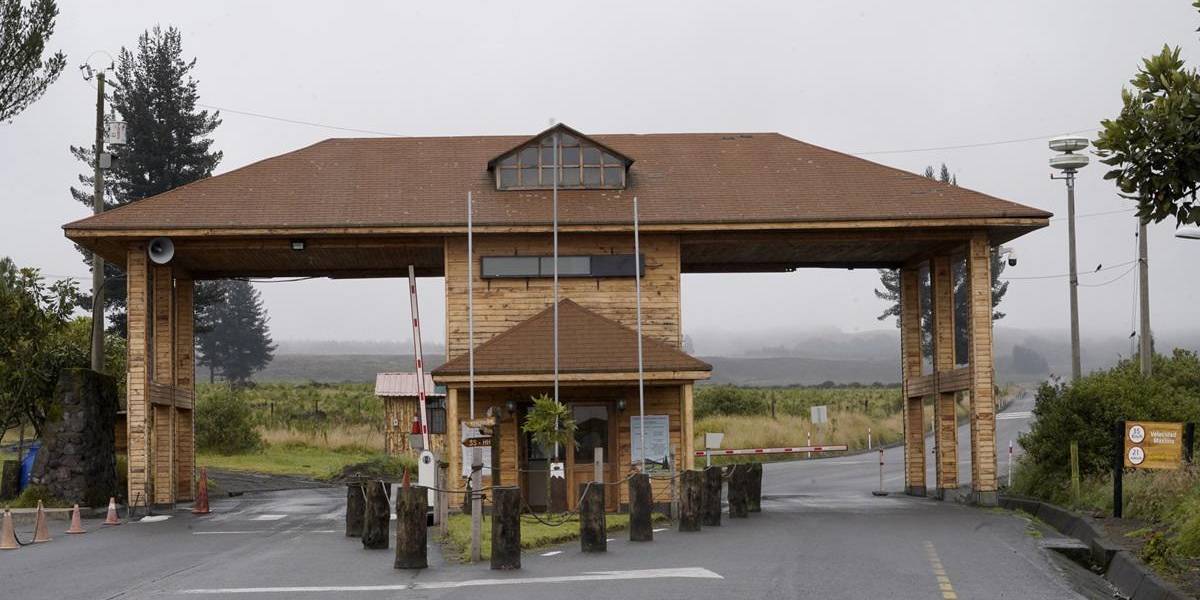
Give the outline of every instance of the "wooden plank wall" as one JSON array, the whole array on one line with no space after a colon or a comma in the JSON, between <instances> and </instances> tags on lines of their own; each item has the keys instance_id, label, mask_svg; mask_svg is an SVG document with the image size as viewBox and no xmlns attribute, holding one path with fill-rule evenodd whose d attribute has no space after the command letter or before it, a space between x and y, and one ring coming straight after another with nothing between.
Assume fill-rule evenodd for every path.
<instances>
[{"instance_id":1,"label":"wooden plank wall","mask_svg":"<svg viewBox=\"0 0 1200 600\"><path fill-rule=\"evenodd\" d=\"M174 402L176 431L175 435L176 485L176 501L194 501L195 473L194 417L195 378L194 333L194 282L187 276L176 271L175 294L175 337L174 341L175 357L174 375L175 393Z\"/></svg>"},{"instance_id":2,"label":"wooden plank wall","mask_svg":"<svg viewBox=\"0 0 1200 600\"><path fill-rule=\"evenodd\" d=\"M685 438L682 425L683 392L680 386L645 386L645 407L646 415L667 415L671 448L676 458L677 464L683 451ZM632 462L632 419L638 415L638 402L637 387L621 388L626 398L626 411L615 413L618 420L618 448L619 454L618 477L623 479L635 471L635 466ZM671 481L664 479L670 474L664 473L656 473L652 475L651 485L655 504L665 504L671 501ZM624 504L629 503L629 491L627 483L621 483L617 502Z\"/></svg>"},{"instance_id":3,"label":"wooden plank wall","mask_svg":"<svg viewBox=\"0 0 1200 600\"><path fill-rule=\"evenodd\" d=\"M153 418L153 456L154 471L153 499L156 504L169 504L174 502L177 489L175 457L176 447L176 416L174 408L175 362L175 301L174 279L171 267L163 265L151 265L152 287L152 314L153 332L151 337L152 379L155 391L162 390L164 397L151 399L154 405Z\"/></svg>"},{"instance_id":4,"label":"wooden plank wall","mask_svg":"<svg viewBox=\"0 0 1200 600\"><path fill-rule=\"evenodd\" d=\"M133 502L140 498L144 503L149 498L151 484L148 471L150 458L150 406L148 394L149 312L149 273L145 248L142 244L132 244L129 250L126 261L128 334L127 351L127 393L128 501Z\"/></svg>"},{"instance_id":5,"label":"wooden plank wall","mask_svg":"<svg viewBox=\"0 0 1200 600\"><path fill-rule=\"evenodd\" d=\"M419 401L414 398L390 397L381 397L385 410L385 452L390 455L415 454L410 447L409 436L412 426L412 418L418 414ZM430 433L430 441L431 451L440 456L444 453L446 435Z\"/></svg>"},{"instance_id":6,"label":"wooden plank wall","mask_svg":"<svg viewBox=\"0 0 1200 600\"><path fill-rule=\"evenodd\" d=\"M919 271L915 268L902 268L901 273L901 313L900 317L901 333L902 373L906 390L910 381L921 376L922 366L919 289ZM904 401L905 473L905 485L907 493L925 496L925 467L923 401L921 397L906 397Z\"/></svg>"},{"instance_id":7,"label":"wooden plank wall","mask_svg":"<svg viewBox=\"0 0 1200 600\"><path fill-rule=\"evenodd\" d=\"M475 344L480 344L550 306L553 300L552 278L486 279L481 278L479 258L483 256L550 255L553 249L549 235L479 235L474 239L474 302ZM680 308L680 259L678 237L670 235L648 235L641 238L641 249L646 258L646 271L642 281L643 333L662 341L681 347ZM572 300L585 307L633 328L636 324L634 278L559 278L559 298ZM467 351L467 326L466 237L455 237L446 240L446 302L447 360ZM633 241L630 235L595 234L560 235L559 255L633 254Z\"/></svg>"},{"instance_id":8,"label":"wooden plank wall","mask_svg":"<svg viewBox=\"0 0 1200 600\"><path fill-rule=\"evenodd\" d=\"M980 232L971 239L968 252L968 271L970 286L970 331L969 360L972 376L970 432L971 440L972 489L978 501L988 504L994 503L997 486L995 439L995 409L993 363L991 268L991 247L985 233Z\"/></svg>"},{"instance_id":9,"label":"wooden plank wall","mask_svg":"<svg viewBox=\"0 0 1200 600\"><path fill-rule=\"evenodd\" d=\"M953 288L950 256L940 255L932 260L931 277L934 318L934 364L940 384L941 377L954 369L955 335ZM940 496L944 496L944 491L958 487L956 392L939 392L934 397L934 416L937 453L936 458L936 484Z\"/></svg>"}]
</instances>

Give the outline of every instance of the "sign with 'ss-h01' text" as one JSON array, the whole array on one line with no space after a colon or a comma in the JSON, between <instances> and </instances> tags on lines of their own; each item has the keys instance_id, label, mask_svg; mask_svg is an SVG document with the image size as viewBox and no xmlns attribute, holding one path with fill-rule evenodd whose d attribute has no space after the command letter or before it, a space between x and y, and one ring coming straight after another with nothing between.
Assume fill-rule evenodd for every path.
<instances>
[{"instance_id":1,"label":"sign with 'ss-h01' text","mask_svg":"<svg viewBox=\"0 0 1200 600\"><path fill-rule=\"evenodd\" d=\"M1130 421L1125 423L1124 448L1124 466L1128 468L1149 469L1179 469L1183 460L1184 425L1180 423Z\"/></svg>"}]
</instances>

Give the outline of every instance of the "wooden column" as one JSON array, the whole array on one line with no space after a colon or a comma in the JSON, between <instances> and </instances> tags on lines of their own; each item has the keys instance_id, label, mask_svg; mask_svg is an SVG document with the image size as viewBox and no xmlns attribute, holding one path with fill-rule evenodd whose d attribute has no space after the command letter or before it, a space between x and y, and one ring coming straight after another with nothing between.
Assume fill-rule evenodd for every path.
<instances>
[{"instance_id":1,"label":"wooden column","mask_svg":"<svg viewBox=\"0 0 1200 600\"><path fill-rule=\"evenodd\" d=\"M175 286L175 341L175 371L174 376L176 414L175 418L176 501L192 501L195 496L195 473L194 418L195 392L194 322L193 298L194 284L190 277L177 272Z\"/></svg>"},{"instance_id":2,"label":"wooden column","mask_svg":"<svg viewBox=\"0 0 1200 600\"><path fill-rule=\"evenodd\" d=\"M901 289L901 312L900 319L901 331L902 373L904 384L905 488L909 495L926 496L924 435L923 430L923 402L921 397L908 398L908 385L915 379L921 376L921 334L920 327L919 270L914 267L905 267L900 271Z\"/></svg>"},{"instance_id":3,"label":"wooden column","mask_svg":"<svg viewBox=\"0 0 1200 600\"><path fill-rule=\"evenodd\" d=\"M462 461L460 440L459 403L459 389L454 387L448 387L446 401L446 459L449 465L449 475L447 483L450 489L457 490L462 489Z\"/></svg>"},{"instance_id":4,"label":"wooden column","mask_svg":"<svg viewBox=\"0 0 1200 600\"><path fill-rule=\"evenodd\" d=\"M681 471L694 469L694 408L693 383L689 382L681 386L681 442L683 458Z\"/></svg>"},{"instance_id":5,"label":"wooden column","mask_svg":"<svg viewBox=\"0 0 1200 600\"><path fill-rule=\"evenodd\" d=\"M993 368L991 249L986 233L980 232L972 237L969 245L968 264L970 332L969 357L971 376L971 415L970 419L972 486L974 500L982 505L993 506L998 503L996 472L994 383Z\"/></svg>"},{"instance_id":6,"label":"wooden column","mask_svg":"<svg viewBox=\"0 0 1200 600\"><path fill-rule=\"evenodd\" d=\"M934 320L934 367L940 377L953 371L955 363L955 332L953 282L950 256L937 256L932 260L931 275ZM956 392L936 393L934 404L934 416L937 453L936 460L937 498L945 498L947 490L952 490L958 487Z\"/></svg>"},{"instance_id":7,"label":"wooden column","mask_svg":"<svg viewBox=\"0 0 1200 600\"><path fill-rule=\"evenodd\" d=\"M173 390L175 381L174 310L174 282L170 266L151 265L152 290L151 381L152 426L153 430L152 457L154 485L153 502L160 505L170 504L175 501L175 447L176 431Z\"/></svg>"},{"instance_id":8,"label":"wooden column","mask_svg":"<svg viewBox=\"0 0 1200 600\"><path fill-rule=\"evenodd\" d=\"M151 492L152 482L149 476L150 462L150 424L149 375L150 330L149 323L149 271L145 245L133 243L128 250L126 265L127 303L127 419L128 479L127 502L131 504L136 502L147 503Z\"/></svg>"}]
</instances>

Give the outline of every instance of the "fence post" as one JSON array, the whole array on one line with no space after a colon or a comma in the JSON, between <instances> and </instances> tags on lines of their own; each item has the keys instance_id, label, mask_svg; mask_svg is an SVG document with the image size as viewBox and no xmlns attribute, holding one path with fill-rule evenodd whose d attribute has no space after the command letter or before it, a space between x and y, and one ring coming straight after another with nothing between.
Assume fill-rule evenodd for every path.
<instances>
[{"instance_id":1,"label":"fence post","mask_svg":"<svg viewBox=\"0 0 1200 600\"><path fill-rule=\"evenodd\" d=\"M679 522L679 532L691 532L700 531L702 526L701 515L703 508L703 472L696 470L688 470L681 473L680 478L680 485L681 495Z\"/></svg>"},{"instance_id":2,"label":"fence post","mask_svg":"<svg viewBox=\"0 0 1200 600\"><path fill-rule=\"evenodd\" d=\"M605 504L605 495L604 484L596 482L582 484L583 492L579 507L579 515L581 550L585 552L606 552L607 548Z\"/></svg>"},{"instance_id":3,"label":"fence post","mask_svg":"<svg viewBox=\"0 0 1200 600\"><path fill-rule=\"evenodd\" d=\"M428 489L421 486L398 487L395 504L396 518L396 547L394 569L427 569L427 528L426 513Z\"/></svg>"},{"instance_id":4,"label":"fence post","mask_svg":"<svg viewBox=\"0 0 1200 600\"><path fill-rule=\"evenodd\" d=\"M513 486L493 488L491 546L491 570L512 570L521 568L521 542L520 521L521 499L520 488Z\"/></svg>"},{"instance_id":5,"label":"fence post","mask_svg":"<svg viewBox=\"0 0 1200 600\"><path fill-rule=\"evenodd\" d=\"M747 496L748 512L752 512L756 513L761 512L761 503L763 474L764 464L756 462L752 464L747 475Z\"/></svg>"},{"instance_id":6,"label":"fence post","mask_svg":"<svg viewBox=\"0 0 1200 600\"><path fill-rule=\"evenodd\" d=\"M470 499L471 511L471 540L470 553L472 562L481 561L482 498L479 490L482 486L482 450L478 447L471 447L471 476L472 490Z\"/></svg>"},{"instance_id":7,"label":"fence post","mask_svg":"<svg viewBox=\"0 0 1200 600\"><path fill-rule=\"evenodd\" d=\"M436 486L438 489L435 494L437 501L437 514L439 529L439 533L444 536L448 534L449 495L447 491L449 483L448 470L448 464L440 461L439 460L437 472L437 481Z\"/></svg>"},{"instance_id":8,"label":"fence post","mask_svg":"<svg viewBox=\"0 0 1200 600\"><path fill-rule=\"evenodd\" d=\"M1195 423L1188 422L1184 424L1183 451L1183 459L1188 464L1192 464L1194 457Z\"/></svg>"},{"instance_id":9,"label":"fence post","mask_svg":"<svg viewBox=\"0 0 1200 600\"><path fill-rule=\"evenodd\" d=\"M1114 452L1113 475L1113 516L1116 518L1122 518L1123 512L1123 488L1124 454L1125 421L1117 421L1114 426L1113 437L1115 445Z\"/></svg>"},{"instance_id":10,"label":"fence post","mask_svg":"<svg viewBox=\"0 0 1200 600\"><path fill-rule=\"evenodd\" d=\"M1078 442L1075 440L1071 440L1069 448L1070 472L1071 481L1072 501L1076 506L1080 501L1080 478L1079 463Z\"/></svg>"},{"instance_id":11,"label":"fence post","mask_svg":"<svg viewBox=\"0 0 1200 600\"><path fill-rule=\"evenodd\" d=\"M652 511L653 497L650 476L645 473L638 473L630 478L628 483L629 493L629 540L636 542L653 541Z\"/></svg>"},{"instance_id":12,"label":"fence post","mask_svg":"<svg viewBox=\"0 0 1200 600\"><path fill-rule=\"evenodd\" d=\"M390 517L390 510L385 482L378 480L368 481L366 488L366 500L365 515L362 534L362 543L365 549L387 549L389 545Z\"/></svg>"},{"instance_id":13,"label":"fence post","mask_svg":"<svg viewBox=\"0 0 1200 600\"><path fill-rule=\"evenodd\" d=\"M702 526L721 526L721 505L722 469L718 466L712 466L704 469L704 483L702 493Z\"/></svg>"},{"instance_id":14,"label":"fence post","mask_svg":"<svg viewBox=\"0 0 1200 600\"><path fill-rule=\"evenodd\" d=\"M735 464L731 468L727 483L728 491L729 518L747 518L748 514L746 480L748 475L746 465L742 464Z\"/></svg>"},{"instance_id":15,"label":"fence post","mask_svg":"<svg viewBox=\"0 0 1200 600\"><path fill-rule=\"evenodd\" d=\"M362 537L365 506L365 488L362 482L347 483L345 530L346 537Z\"/></svg>"}]
</instances>

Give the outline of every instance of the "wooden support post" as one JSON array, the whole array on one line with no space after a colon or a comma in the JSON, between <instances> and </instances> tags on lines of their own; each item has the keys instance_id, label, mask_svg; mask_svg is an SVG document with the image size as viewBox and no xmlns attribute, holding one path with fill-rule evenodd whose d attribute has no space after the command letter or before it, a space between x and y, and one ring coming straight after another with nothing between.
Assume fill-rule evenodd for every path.
<instances>
[{"instance_id":1,"label":"wooden support post","mask_svg":"<svg viewBox=\"0 0 1200 600\"><path fill-rule=\"evenodd\" d=\"M449 510L449 494L447 491L449 483L448 470L448 464L439 460L437 468L437 478L436 486L438 490L436 493L437 503L437 516L439 529L439 533L444 536L448 534L449 530L448 516Z\"/></svg>"},{"instance_id":2,"label":"wooden support post","mask_svg":"<svg viewBox=\"0 0 1200 600\"><path fill-rule=\"evenodd\" d=\"M481 560L481 550L482 542L481 538L482 520L482 496L479 491L482 487L482 450L478 447L471 447L471 491L470 496L471 518L471 540L470 553L472 562L477 562Z\"/></svg>"},{"instance_id":3,"label":"wooden support post","mask_svg":"<svg viewBox=\"0 0 1200 600\"><path fill-rule=\"evenodd\" d=\"M175 444L176 432L174 398L175 369L174 292L174 281L171 267L163 265L152 265L151 270L151 323L152 329L150 349L151 363L151 380L155 385L151 390L152 415L153 495L153 504L160 506L169 506L175 503L177 487L175 480Z\"/></svg>"},{"instance_id":4,"label":"wooden support post","mask_svg":"<svg viewBox=\"0 0 1200 600\"><path fill-rule=\"evenodd\" d=\"M365 486L361 481L347 484L345 531L346 537L362 537L366 503L365 494Z\"/></svg>"},{"instance_id":5,"label":"wooden support post","mask_svg":"<svg viewBox=\"0 0 1200 600\"><path fill-rule=\"evenodd\" d=\"M593 469L593 481L603 483L605 482L604 471L604 448L594 448Z\"/></svg>"},{"instance_id":6,"label":"wooden support post","mask_svg":"<svg viewBox=\"0 0 1200 600\"><path fill-rule=\"evenodd\" d=\"M629 494L629 540L636 542L653 541L652 509L653 497L649 473L638 473L630 478L628 482Z\"/></svg>"},{"instance_id":7,"label":"wooden support post","mask_svg":"<svg viewBox=\"0 0 1200 600\"><path fill-rule=\"evenodd\" d=\"M926 496L925 467L925 453L923 423L923 401L921 397L908 397L908 385L921 375L921 342L919 288L919 269L906 267L901 269L901 313L900 317L902 360L902 372L904 383L905 488L909 495Z\"/></svg>"},{"instance_id":8,"label":"wooden support post","mask_svg":"<svg viewBox=\"0 0 1200 600\"><path fill-rule=\"evenodd\" d=\"M395 502L396 522L396 543L394 569L423 569L428 567L427 552L427 525L426 516L428 489L422 486L401 486L396 490L397 497Z\"/></svg>"},{"instance_id":9,"label":"wooden support post","mask_svg":"<svg viewBox=\"0 0 1200 600\"><path fill-rule=\"evenodd\" d=\"M931 267L931 293L933 304L933 315L934 367L939 377L952 371L955 365L955 332L953 284L951 258L947 255L934 256ZM934 423L936 455L936 496L942 500L958 486L956 392L942 392L935 394L934 407Z\"/></svg>"},{"instance_id":10,"label":"wooden support post","mask_svg":"<svg viewBox=\"0 0 1200 600\"><path fill-rule=\"evenodd\" d=\"M746 482L748 474L748 464L737 464L732 466L727 479L729 516L731 518L748 518L748 508Z\"/></svg>"},{"instance_id":11,"label":"wooden support post","mask_svg":"<svg viewBox=\"0 0 1200 600\"><path fill-rule=\"evenodd\" d=\"M582 492L579 508L581 550L586 553L607 552L607 539L605 505L605 485L597 482L591 482L580 485Z\"/></svg>"},{"instance_id":12,"label":"wooden support post","mask_svg":"<svg viewBox=\"0 0 1200 600\"><path fill-rule=\"evenodd\" d=\"M390 508L387 496L386 483L378 480L374 480L366 482L366 498L362 539L363 546L367 549L387 549L389 545L390 519Z\"/></svg>"},{"instance_id":13,"label":"wooden support post","mask_svg":"<svg viewBox=\"0 0 1200 600\"><path fill-rule=\"evenodd\" d=\"M718 466L710 466L704 470L704 477L702 495L702 526L721 526L721 501L722 479L722 468Z\"/></svg>"},{"instance_id":14,"label":"wooden support post","mask_svg":"<svg viewBox=\"0 0 1200 600\"><path fill-rule=\"evenodd\" d=\"M520 528L521 492L517 486L493 488L492 499L491 562L491 570L512 570L521 568L521 532Z\"/></svg>"},{"instance_id":15,"label":"wooden support post","mask_svg":"<svg viewBox=\"0 0 1200 600\"><path fill-rule=\"evenodd\" d=\"M568 510L567 488L568 488L566 477L551 477L547 475L550 479L550 494L548 511L554 513L562 513Z\"/></svg>"},{"instance_id":16,"label":"wooden support post","mask_svg":"<svg viewBox=\"0 0 1200 600\"><path fill-rule=\"evenodd\" d=\"M126 260L127 310L127 372L126 377L127 411L128 482L127 501L131 505L137 500L145 501L150 495L153 483L150 474L151 465L150 440L151 407L149 397L150 318L149 291L149 269L145 246L141 244L130 244Z\"/></svg>"},{"instance_id":17,"label":"wooden support post","mask_svg":"<svg viewBox=\"0 0 1200 600\"><path fill-rule=\"evenodd\" d=\"M1080 473L1078 443L1076 440L1071 440L1069 450L1070 472L1071 481L1072 503L1078 505L1080 498ZM1012 482L1009 482L1010 487Z\"/></svg>"},{"instance_id":18,"label":"wooden support post","mask_svg":"<svg viewBox=\"0 0 1200 600\"><path fill-rule=\"evenodd\" d=\"M195 381L194 283L190 276L176 270L174 314L174 352L175 356L174 375L175 395L186 402L176 402L175 413L175 457L176 465L177 501L190 501L195 499L195 454L194 431Z\"/></svg>"},{"instance_id":19,"label":"wooden support post","mask_svg":"<svg viewBox=\"0 0 1200 600\"><path fill-rule=\"evenodd\" d=\"M681 386L681 399L682 407L680 419L681 419L682 463L679 467L681 471L695 469L694 444L695 435L694 430L694 391L693 384L689 382Z\"/></svg>"},{"instance_id":20,"label":"wooden support post","mask_svg":"<svg viewBox=\"0 0 1200 600\"><path fill-rule=\"evenodd\" d=\"M747 498L748 512L755 513L761 512L761 506L763 471L763 463L751 463L749 472L747 474Z\"/></svg>"},{"instance_id":21,"label":"wooden support post","mask_svg":"<svg viewBox=\"0 0 1200 600\"><path fill-rule=\"evenodd\" d=\"M973 500L981 506L998 506L997 475L997 461L995 447L995 413L992 314L991 248L986 233L978 232L970 241L968 255L969 306L970 324L971 415L970 419L972 487Z\"/></svg>"},{"instance_id":22,"label":"wooden support post","mask_svg":"<svg viewBox=\"0 0 1200 600\"><path fill-rule=\"evenodd\" d=\"M679 532L691 532L700 531L702 527L703 497L703 472L696 470L687 470L682 473L679 479L681 491L679 526Z\"/></svg>"}]
</instances>

